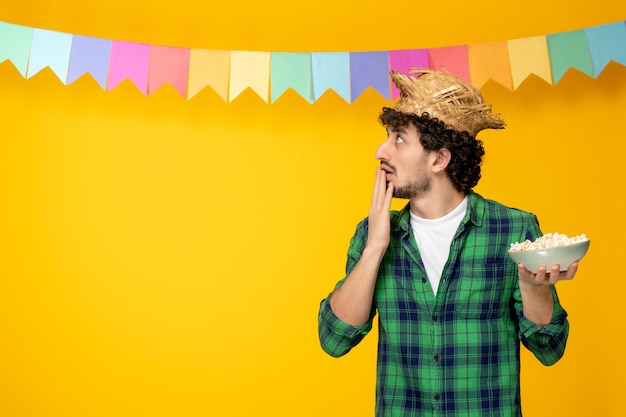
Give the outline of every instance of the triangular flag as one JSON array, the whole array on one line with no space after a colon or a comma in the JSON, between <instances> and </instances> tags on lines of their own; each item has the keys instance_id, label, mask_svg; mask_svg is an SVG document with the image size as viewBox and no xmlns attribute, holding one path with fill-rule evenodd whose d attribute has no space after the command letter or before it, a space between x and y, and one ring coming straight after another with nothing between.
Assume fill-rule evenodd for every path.
<instances>
[{"instance_id":1,"label":"triangular flag","mask_svg":"<svg viewBox=\"0 0 626 417\"><path fill-rule=\"evenodd\" d=\"M107 76L109 68L109 62L111 50L111 41L109 40L74 35L73 39L69 67L67 83L70 84L86 73L90 73L103 89L106 89Z\"/></svg>"},{"instance_id":2,"label":"triangular flag","mask_svg":"<svg viewBox=\"0 0 626 417\"><path fill-rule=\"evenodd\" d=\"M417 49L415 50L398 50L389 52L389 56L390 70L396 71L407 74L409 69L417 68L418 69L429 69L429 64L428 49ZM396 86L392 83L392 100L395 100L399 95L399 91Z\"/></svg>"},{"instance_id":3,"label":"triangular flag","mask_svg":"<svg viewBox=\"0 0 626 417\"><path fill-rule=\"evenodd\" d=\"M50 68L65 85L66 83L73 35L64 33L40 29L35 29L33 33L33 37L29 63L27 73L27 78L30 78L46 67Z\"/></svg>"},{"instance_id":4,"label":"triangular flag","mask_svg":"<svg viewBox=\"0 0 626 417\"><path fill-rule=\"evenodd\" d=\"M508 41L509 52L511 64L511 69L514 89L517 89L522 82L532 73L552 84L549 56L547 44L545 36L536 36L527 38L512 40Z\"/></svg>"},{"instance_id":5,"label":"triangular flag","mask_svg":"<svg viewBox=\"0 0 626 417\"><path fill-rule=\"evenodd\" d=\"M350 56L351 99L353 101L358 97L369 87L373 88L387 100L390 100L389 52L352 52Z\"/></svg>"},{"instance_id":6,"label":"triangular flag","mask_svg":"<svg viewBox=\"0 0 626 417\"><path fill-rule=\"evenodd\" d=\"M624 21L616 23L593 27L586 29L586 33L593 64L593 76L597 77L611 60L626 66L626 23Z\"/></svg>"},{"instance_id":7,"label":"triangular flag","mask_svg":"<svg viewBox=\"0 0 626 417\"><path fill-rule=\"evenodd\" d=\"M32 28L6 23L0 22L0 63L6 60L10 60L24 78L26 76L29 58L32 44L33 32Z\"/></svg>"},{"instance_id":8,"label":"triangular flag","mask_svg":"<svg viewBox=\"0 0 626 417\"><path fill-rule=\"evenodd\" d=\"M456 46L436 48L429 49L429 65L431 69L447 72L470 83L470 75L468 59L468 47L463 45L464 46Z\"/></svg>"},{"instance_id":9,"label":"triangular flag","mask_svg":"<svg viewBox=\"0 0 626 417\"><path fill-rule=\"evenodd\" d=\"M230 66L230 51L196 49L192 49L190 55L190 64L188 88L188 98L191 98L209 85L224 101L227 101L228 91L228 85Z\"/></svg>"},{"instance_id":10,"label":"triangular flag","mask_svg":"<svg viewBox=\"0 0 626 417\"><path fill-rule=\"evenodd\" d=\"M270 71L270 54L266 52L232 51L231 53L230 74L229 101L233 100L247 88L251 88L263 101L268 102Z\"/></svg>"},{"instance_id":11,"label":"triangular flag","mask_svg":"<svg viewBox=\"0 0 626 417\"><path fill-rule=\"evenodd\" d=\"M111 47L111 53L108 78L107 90L111 90L126 79L130 79L139 89L142 93L147 94L148 76L150 57L150 45L118 41L113 41Z\"/></svg>"},{"instance_id":12,"label":"triangular flag","mask_svg":"<svg viewBox=\"0 0 626 417\"><path fill-rule=\"evenodd\" d=\"M271 53L271 103L275 102L287 89L291 88L304 98L307 102L311 103L311 86L312 80L311 57L310 53Z\"/></svg>"},{"instance_id":13,"label":"triangular flag","mask_svg":"<svg viewBox=\"0 0 626 417\"><path fill-rule=\"evenodd\" d=\"M490 43L475 44L468 46L468 55L471 83L477 88L481 89L490 78L510 90L512 89L512 80L508 47L507 42L494 42Z\"/></svg>"},{"instance_id":14,"label":"triangular flag","mask_svg":"<svg viewBox=\"0 0 626 417\"><path fill-rule=\"evenodd\" d=\"M578 70L590 76L593 75L592 63L586 36L584 30L571 31L549 35L546 37L549 51L552 73L555 85L560 80L570 67Z\"/></svg>"},{"instance_id":15,"label":"triangular flag","mask_svg":"<svg viewBox=\"0 0 626 417\"><path fill-rule=\"evenodd\" d=\"M343 98L346 102L350 103L350 57L349 53L339 52L332 52L328 53L312 53L312 74L313 96L313 101L317 101L328 89L332 89Z\"/></svg>"},{"instance_id":16,"label":"triangular flag","mask_svg":"<svg viewBox=\"0 0 626 417\"><path fill-rule=\"evenodd\" d=\"M187 88L189 76L190 54L190 49L174 47L151 45L148 87L148 95L154 92L166 83L170 83L181 95L185 99L187 95Z\"/></svg>"}]
</instances>

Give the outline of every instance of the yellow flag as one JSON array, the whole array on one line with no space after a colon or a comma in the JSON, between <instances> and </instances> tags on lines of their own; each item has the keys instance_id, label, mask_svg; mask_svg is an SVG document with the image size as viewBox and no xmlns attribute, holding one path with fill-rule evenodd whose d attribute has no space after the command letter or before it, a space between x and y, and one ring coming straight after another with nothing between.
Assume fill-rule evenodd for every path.
<instances>
[{"instance_id":1,"label":"yellow flag","mask_svg":"<svg viewBox=\"0 0 626 417\"><path fill-rule=\"evenodd\" d=\"M266 52L231 51L230 73L229 96L229 101L233 100L247 88L249 87L267 103L269 98L270 62L270 53Z\"/></svg>"},{"instance_id":2,"label":"yellow flag","mask_svg":"<svg viewBox=\"0 0 626 417\"><path fill-rule=\"evenodd\" d=\"M230 51L192 49L190 55L190 63L188 87L188 98L191 98L209 85L224 101L228 101L228 86L230 59Z\"/></svg>"},{"instance_id":3,"label":"yellow flag","mask_svg":"<svg viewBox=\"0 0 626 417\"><path fill-rule=\"evenodd\" d=\"M545 36L532 37L508 41L512 75L514 90L532 73L540 77L552 85L551 69L547 42Z\"/></svg>"}]
</instances>

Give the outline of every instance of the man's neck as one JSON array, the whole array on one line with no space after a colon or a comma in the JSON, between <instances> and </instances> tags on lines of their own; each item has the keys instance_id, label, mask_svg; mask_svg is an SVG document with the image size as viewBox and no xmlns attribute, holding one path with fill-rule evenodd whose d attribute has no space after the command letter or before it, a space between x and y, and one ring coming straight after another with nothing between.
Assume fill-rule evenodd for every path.
<instances>
[{"instance_id":1,"label":"man's neck","mask_svg":"<svg viewBox=\"0 0 626 417\"><path fill-rule=\"evenodd\" d=\"M451 212L461 203L465 196L465 193L457 191L456 189L450 189L445 192L440 192L438 193L433 190L423 195L410 200L410 209L413 214L421 218L428 219L435 219L440 218Z\"/></svg>"}]
</instances>

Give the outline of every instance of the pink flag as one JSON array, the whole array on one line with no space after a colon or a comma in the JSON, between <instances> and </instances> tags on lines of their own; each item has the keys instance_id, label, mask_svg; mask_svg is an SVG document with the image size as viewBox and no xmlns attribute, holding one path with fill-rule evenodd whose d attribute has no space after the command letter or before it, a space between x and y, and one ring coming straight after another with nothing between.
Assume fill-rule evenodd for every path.
<instances>
[{"instance_id":1,"label":"pink flag","mask_svg":"<svg viewBox=\"0 0 626 417\"><path fill-rule=\"evenodd\" d=\"M453 46L451 47L434 48L429 49L430 67L432 69L440 71L444 71L456 76L470 83L470 74L469 67L468 50L467 46Z\"/></svg>"},{"instance_id":2,"label":"pink flag","mask_svg":"<svg viewBox=\"0 0 626 417\"><path fill-rule=\"evenodd\" d=\"M417 50L398 50L389 52L389 61L390 69L396 71L407 74L408 70L416 68L421 69L425 69L429 68L428 49L419 49ZM396 86L392 84L392 100L395 100L399 96L399 92Z\"/></svg>"},{"instance_id":3,"label":"pink flag","mask_svg":"<svg viewBox=\"0 0 626 417\"><path fill-rule=\"evenodd\" d=\"M111 90L127 78L131 80L139 89L142 93L147 94L149 64L150 60L150 45L125 42L121 41L113 41L111 47L111 52L107 90Z\"/></svg>"},{"instance_id":4,"label":"pink flag","mask_svg":"<svg viewBox=\"0 0 626 417\"><path fill-rule=\"evenodd\" d=\"M185 99L187 96L187 87L189 78L190 48L182 48L162 46L155 46L151 46L149 75L148 86L148 95L154 92L166 83L170 83Z\"/></svg>"}]
</instances>

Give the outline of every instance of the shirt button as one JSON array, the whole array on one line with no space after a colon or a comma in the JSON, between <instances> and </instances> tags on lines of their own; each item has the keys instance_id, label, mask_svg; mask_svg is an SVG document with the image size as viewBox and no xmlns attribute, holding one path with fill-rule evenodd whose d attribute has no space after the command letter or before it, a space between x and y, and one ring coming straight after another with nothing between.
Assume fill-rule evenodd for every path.
<instances>
[{"instance_id":1,"label":"shirt button","mask_svg":"<svg viewBox=\"0 0 626 417\"><path fill-rule=\"evenodd\" d=\"M426 283L427 282L426 278L423 277L422 279L422 283Z\"/></svg>"},{"instance_id":2,"label":"shirt button","mask_svg":"<svg viewBox=\"0 0 626 417\"><path fill-rule=\"evenodd\" d=\"M438 318L437 315L433 315L432 317L433 321L437 321Z\"/></svg>"},{"instance_id":3,"label":"shirt button","mask_svg":"<svg viewBox=\"0 0 626 417\"><path fill-rule=\"evenodd\" d=\"M434 360L437 361L438 361L438 355L436 355L438 354L434 355Z\"/></svg>"},{"instance_id":4,"label":"shirt button","mask_svg":"<svg viewBox=\"0 0 626 417\"><path fill-rule=\"evenodd\" d=\"M440 394L435 394L434 399L438 401L440 398Z\"/></svg>"}]
</instances>

